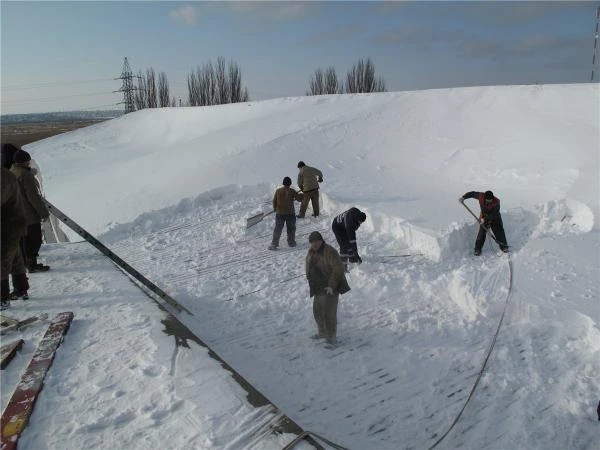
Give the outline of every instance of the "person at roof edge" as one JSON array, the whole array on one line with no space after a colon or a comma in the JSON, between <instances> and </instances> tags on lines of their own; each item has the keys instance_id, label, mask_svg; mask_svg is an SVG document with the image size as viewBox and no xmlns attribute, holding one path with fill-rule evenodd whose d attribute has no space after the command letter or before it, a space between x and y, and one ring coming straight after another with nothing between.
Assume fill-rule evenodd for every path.
<instances>
[{"instance_id":1,"label":"person at roof edge","mask_svg":"<svg viewBox=\"0 0 600 450\"><path fill-rule=\"evenodd\" d=\"M481 225L476 239L474 253L476 256L480 255L486 238L486 231L484 227L491 230L499 244L500 248L503 252L508 252L508 247L500 211L500 200L494 196L493 192L489 190L484 192L471 191L466 193L458 200L462 203L467 199L471 198L479 200L481 211L479 221Z\"/></svg>"}]
</instances>

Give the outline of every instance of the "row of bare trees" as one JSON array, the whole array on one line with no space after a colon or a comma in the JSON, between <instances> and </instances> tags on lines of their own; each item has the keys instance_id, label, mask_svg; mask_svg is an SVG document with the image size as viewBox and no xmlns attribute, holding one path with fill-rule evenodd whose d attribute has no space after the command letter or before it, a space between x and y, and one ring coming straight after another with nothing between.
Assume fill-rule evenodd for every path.
<instances>
[{"instance_id":1,"label":"row of bare trees","mask_svg":"<svg viewBox=\"0 0 600 450\"><path fill-rule=\"evenodd\" d=\"M214 67L211 60L187 76L188 100L188 106L205 106L249 101L249 96L247 88L242 88L242 76L240 67L233 61L227 65L223 57L219 57ZM176 106L176 99L171 97L168 79L164 71L157 76L154 68L149 68L144 73L141 69L136 77L137 81L133 96L136 110L161 107Z\"/></svg>"},{"instance_id":2,"label":"row of bare trees","mask_svg":"<svg viewBox=\"0 0 600 450\"><path fill-rule=\"evenodd\" d=\"M168 80L165 72L159 73L157 81L155 72L153 68L148 68L145 74L140 70L137 76L137 86L134 92L134 101L136 110L161 107L175 106L176 102L175 98L171 98Z\"/></svg>"},{"instance_id":3,"label":"row of bare trees","mask_svg":"<svg viewBox=\"0 0 600 450\"><path fill-rule=\"evenodd\" d=\"M227 65L223 57L218 57L215 65L210 61L187 76L188 99L188 106L206 106L249 101L248 89L242 86L242 74L238 64L232 61ZM324 71L319 67L309 79L309 89L305 95L382 92L386 91L385 81L382 76L376 77L375 72L375 66L370 58L358 60L347 73L344 81L338 77L335 68L329 67ZM161 107L176 106L176 99L171 97L168 80L165 72L160 72L157 79L156 73L152 67L144 72L140 70L137 76L137 86L134 92L134 101L136 110Z\"/></svg>"},{"instance_id":4,"label":"row of bare trees","mask_svg":"<svg viewBox=\"0 0 600 450\"><path fill-rule=\"evenodd\" d=\"M211 60L187 76L188 96L188 104L191 106L202 106L244 102L249 101L249 97L247 88L242 88L242 79L241 70L235 62L231 61L227 67L224 57L219 57L214 67Z\"/></svg>"},{"instance_id":5,"label":"row of bare trees","mask_svg":"<svg viewBox=\"0 0 600 450\"><path fill-rule=\"evenodd\" d=\"M385 80L381 77L375 77L375 66L369 57L365 60L361 59L353 65L346 75L345 83L339 79L334 68L330 67L323 71L319 67L309 79L309 89L305 95L317 95L332 94L355 93L386 92Z\"/></svg>"}]
</instances>

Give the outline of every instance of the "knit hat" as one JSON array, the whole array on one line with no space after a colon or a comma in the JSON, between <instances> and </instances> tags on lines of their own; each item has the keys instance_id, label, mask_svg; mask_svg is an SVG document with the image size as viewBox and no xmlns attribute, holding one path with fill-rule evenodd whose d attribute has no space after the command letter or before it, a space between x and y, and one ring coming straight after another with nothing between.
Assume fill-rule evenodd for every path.
<instances>
[{"instance_id":1,"label":"knit hat","mask_svg":"<svg viewBox=\"0 0 600 450\"><path fill-rule=\"evenodd\" d=\"M313 231L309 236L309 242L318 241L323 241L323 238L321 234L317 231Z\"/></svg>"},{"instance_id":2,"label":"knit hat","mask_svg":"<svg viewBox=\"0 0 600 450\"><path fill-rule=\"evenodd\" d=\"M494 196L493 192L489 190L484 193L484 198L488 200L492 200Z\"/></svg>"},{"instance_id":3,"label":"knit hat","mask_svg":"<svg viewBox=\"0 0 600 450\"><path fill-rule=\"evenodd\" d=\"M291 178L286 176L287 177L284 177L283 181L283 185L286 186L291 186L292 183Z\"/></svg>"},{"instance_id":4,"label":"knit hat","mask_svg":"<svg viewBox=\"0 0 600 450\"><path fill-rule=\"evenodd\" d=\"M14 163L23 163L27 162L31 160L31 157L29 153L23 150L19 150L14 153L13 160Z\"/></svg>"},{"instance_id":5,"label":"knit hat","mask_svg":"<svg viewBox=\"0 0 600 450\"><path fill-rule=\"evenodd\" d=\"M306 164L302 161L299 161L297 167L300 168L304 167L305 165Z\"/></svg>"},{"instance_id":6,"label":"knit hat","mask_svg":"<svg viewBox=\"0 0 600 450\"><path fill-rule=\"evenodd\" d=\"M10 143L5 143L7 144L2 144L1 152L1 156L2 166L9 169L13 163L14 153L19 150L17 147Z\"/></svg>"}]
</instances>

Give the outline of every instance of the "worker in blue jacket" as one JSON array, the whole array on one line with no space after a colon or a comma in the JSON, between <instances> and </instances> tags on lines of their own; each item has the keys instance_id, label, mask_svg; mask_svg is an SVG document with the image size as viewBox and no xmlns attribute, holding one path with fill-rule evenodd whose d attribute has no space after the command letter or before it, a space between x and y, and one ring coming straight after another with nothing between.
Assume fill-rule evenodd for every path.
<instances>
[{"instance_id":1,"label":"worker in blue jacket","mask_svg":"<svg viewBox=\"0 0 600 450\"><path fill-rule=\"evenodd\" d=\"M358 253L356 237L356 231L366 219L366 214L355 207L353 207L334 218L332 225L332 229L340 248L340 255L343 261L362 263L362 260Z\"/></svg>"}]
</instances>

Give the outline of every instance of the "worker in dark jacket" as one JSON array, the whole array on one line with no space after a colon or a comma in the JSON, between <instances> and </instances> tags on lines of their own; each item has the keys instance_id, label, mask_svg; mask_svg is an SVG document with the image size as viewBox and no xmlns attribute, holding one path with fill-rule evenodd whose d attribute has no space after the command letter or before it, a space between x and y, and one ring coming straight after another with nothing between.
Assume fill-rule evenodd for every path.
<instances>
[{"instance_id":1,"label":"worker in dark jacket","mask_svg":"<svg viewBox=\"0 0 600 450\"><path fill-rule=\"evenodd\" d=\"M288 247L296 247L295 235L296 229L296 221L294 201L298 201L302 200L302 196L297 191L290 187L292 183L290 177L284 177L283 182L283 186L278 188L275 193L273 199L273 209L276 213L275 220L275 228L273 234L272 242L267 249L275 251L278 247L284 224L286 225Z\"/></svg>"},{"instance_id":2,"label":"worker in dark jacket","mask_svg":"<svg viewBox=\"0 0 600 450\"><path fill-rule=\"evenodd\" d=\"M305 264L305 271L310 291L310 297L314 297L313 304L313 314L319 331L313 338L324 338L329 344L336 345L337 321L337 308L340 295L351 290L346 279L342 262L338 253L334 248L324 242L322 235L317 231L313 231L309 236L310 247L307 254Z\"/></svg>"},{"instance_id":3,"label":"worker in dark jacket","mask_svg":"<svg viewBox=\"0 0 600 450\"><path fill-rule=\"evenodd\" d=\"M303 197L297 218L304 218L308 206L309 200L312 204L313 212L313 217L318 217L320 212L319 207L319 183L323 182L323 174L319 169L312 167L306 165L303 161L299 161L297 166L299 170L298 177L298 187L303 193Z\"/></svg>"},{"instance_id":4,"label":"worker in dark jacket","mask_svg":"<svg viewBox=\"0 0 600 450\"><path fill-rule=\"evenodd\" d=\"M340 248L340 255L343 262L353 262L362 263L362 260L358 253L356 237L356 231L366 219L366 214L354 206L348 210L335 217L332 224L332 229Z\"/></svg>"},{"instance_id":5,"label":"worker in dark jacket","mask_svg":"<svg viewBox=\"0 0 600 450\"><path fill-rule=\"evenodd\" d=\"M508 252L508 247L500 211L500 200L494 196L493 192L489 190L485 192L469 191L459 198L459 202L463 203L465 199L473 198L479 201L481 211L479 221L481 225L476 239L474 253L476 256L480 255L486 238L486 231L484 227L491 230L499 244L501 251Z\"/></svg>"},{"instance_id":6,"label":"worker in dark jacket","mask_svg":"<svg viewBox=\"0 0 600 450\"><path fill-rule=\"evenodd\" d=\"M29 286L24 263L19 243L20 239L26 234L26 220L19 185L15 176L6 168L2 166L1 171L1 211L0 215L1 225L0 253L1 257L0 277L1 283L1 309L8 307L12 294L16 298L23 298L27 293ZM14 292L10 293L9 275L12 275Z\"/></svg>"}]
</instances>

